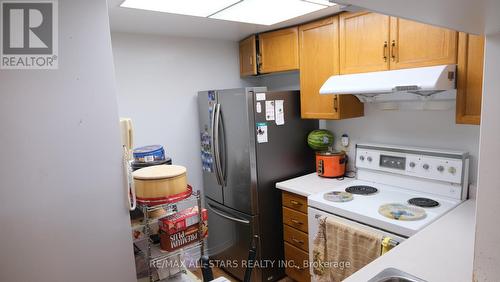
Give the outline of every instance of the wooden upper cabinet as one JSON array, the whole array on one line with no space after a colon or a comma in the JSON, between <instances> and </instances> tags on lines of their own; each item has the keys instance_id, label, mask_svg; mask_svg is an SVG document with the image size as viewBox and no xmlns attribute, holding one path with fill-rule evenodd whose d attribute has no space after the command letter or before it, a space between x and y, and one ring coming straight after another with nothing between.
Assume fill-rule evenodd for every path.
<instances>
[{"instance_id":1,"label":"wooden upper cabinet","mask_svg":"<svg viewBox=\"0 0 500 282\"><path fill-rule=\"evenodd\" d=\"M480 124L482 93L483 76L484 54L484 37L462 33L460 33L459 38L457 73L457 90L456 113L456 122L462 124Z\"/></svg>"},{"instance_id":2,"label":"wooden upper cabinet","mask_svg":"<svg viewBox=\"0 0 500 282\"><path fill-rule=\"evenodd\" d=\"M255 34L239 42L239 54L240 72L240 76L244 76L257 75L257 71L256 48L256 39Z\"/></svg>"},{"instance_id":3,"label":"wooden upper cabinet","mask_svg":"<svg viewBox=\"0 0 500 282\"><path fill-rule=\"evenodd\" d=\"M260 64L259 73L267 73L293 70L297 70L299 66L298 37L298 27L287 28L265 33L259 34L259 42Z\"/></svg>"},{"instance_id":4,"label":"wooden upper cabinet","mask_svg":"<svg viewBox=\"0 0 500 282\"><path fill-rule=\"evenodd\" d=\"M391 17L390 21L391 25L390 30L390 69L399 69L451 64L456 64L457 60L457 45L458 33L455 31L430 25L424 24L395 17Z\"/></svg>"},{"instance_id":5,"label":"wooden upper cabinet","mask_svg":"<svg viewBox=\"0 0 500 282\"><path fill-rule=\"evenodd\" d=\"M388 57L389 53L389 37L390 17L384 15L368 12L350 12L340 14L340 74L344 74L368 72L388 70L389 66L389 61Z\"/></svg>"},{"instance_id":6,"label":"wooden upper cabinet","mask_svg":"<svg viewBox=\"0 0 500 282\"><path fill-rule=\"evenodd\" d=\"M299 26L300 79L301 111L302 118L330 119L339 119L360 116L362 117L364 108L357 98L351 95L320 95L319 90L323 84L330 76L339 74L339 51L338 47L339 41L338 16L334 16Z\"/></svg>"}]
</instances>

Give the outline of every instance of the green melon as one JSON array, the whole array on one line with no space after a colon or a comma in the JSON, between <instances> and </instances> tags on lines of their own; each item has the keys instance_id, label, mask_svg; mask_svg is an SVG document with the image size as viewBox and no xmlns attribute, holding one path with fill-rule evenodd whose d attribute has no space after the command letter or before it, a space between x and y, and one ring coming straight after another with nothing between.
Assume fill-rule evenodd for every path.
<instances>
[{"instance_id":1,"label":"green melon","mask_svg":"<svg viewBox=\"0 0 500 282\"><path fill-rule=\"evenodd\" d=\"M308 145L314 150L327 150L329 146L332 146L334 139L333 133L327 130L315 130L311 132L310 132L307 139Z\"/></svg>"}]
</instances>

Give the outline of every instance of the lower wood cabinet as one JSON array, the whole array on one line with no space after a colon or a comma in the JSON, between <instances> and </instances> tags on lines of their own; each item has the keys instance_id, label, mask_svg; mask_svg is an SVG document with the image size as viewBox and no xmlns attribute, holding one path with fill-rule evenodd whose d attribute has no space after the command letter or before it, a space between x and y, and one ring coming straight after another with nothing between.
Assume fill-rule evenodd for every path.
<instances>
[{"instance_id":1,"label":"lower wood cabinet","mask_svg":"<svg viewBox=\"0 0 500 282\"><path fill-rule=\"evenodd\" d=\"M282 195L283 215L284 245L285 259L287 262L287 266L285 271L288 277L300 282L309 282L311 278L308 266L309 255L308 254L309 246L308 248L307 207L307 198L303 196L288 192L283 191Z\"/></svg>"},{"instance_id":2,"label":"lower wood cabinet","mask_svg":"<svg viewBox=\"0 0 500 282\"><path fill-rule=\"evenodd\" d=\"M308 264L307 262L309 258L308 253L286 242L285 243L285 258L288 262L288 266L285 271L288 277L300 282L307 282L311 280L309 269L307 266Z\"/></svg>"},{"instance_id":3,"label":"lower wood cabinet","mask_svg":"<svg viewBox=\"0 0 500 282\"><path fill-rule=\"evenodd\" d=\"M484 56L484 37L464 33L460 33L459 36L458 62L457 67L457 90L456 113L456 123L463 124L480 124L481 107L482 97L482 92Z\"/></svg>"}]
</instances>

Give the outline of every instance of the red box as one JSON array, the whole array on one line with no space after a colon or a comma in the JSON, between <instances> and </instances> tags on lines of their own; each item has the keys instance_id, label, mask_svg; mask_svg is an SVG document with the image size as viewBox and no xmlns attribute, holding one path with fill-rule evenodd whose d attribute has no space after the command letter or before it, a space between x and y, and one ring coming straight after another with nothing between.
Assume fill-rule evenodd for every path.
<instances>
[{"instance_id":1,"label":"red box","mask_svg":"<svg viewBox=\"0 0 500 282\"><path fill-rule=\"evenodd\" d=\"M193 225L198 226L199 219L198 212L198 208L199 207L195 206L179 212L170 216L163 218L159 220L159 226L162 231L168 235L173 235L171 234L177 233L184 230ZM204 223L207 221L208 215L206 209L202 209L201 216Z\"/></svg>"},{"instance_id":2,"label":"red box","mask_svg":"<svg viewBox=\"0 0 500 282\"><path fill-rule=\"evenodd\" d=\"M199 241L199 233L198 224L196 224L188 227L188 228L176 233L169 235L162 231L160 233L160 246L162 250L169 251L173 251L177 249L181 248L195 242Z\"/></svg>"}]
</instances>

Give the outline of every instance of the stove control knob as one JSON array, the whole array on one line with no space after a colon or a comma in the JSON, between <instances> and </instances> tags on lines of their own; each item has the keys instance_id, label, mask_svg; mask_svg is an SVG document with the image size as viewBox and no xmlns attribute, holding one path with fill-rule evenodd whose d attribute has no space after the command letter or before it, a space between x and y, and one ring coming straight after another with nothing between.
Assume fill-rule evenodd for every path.
<instances>
[{"instance_id":1,"label":"stove control knob","mask_svg":"<svg viewBox=\"0 0 500 282\"><path fill-rule=\"evenodd\" d=\"M423 167L426 171L427 170L429 169L429 165L428 164L424 164Z\"/></svg>"},{"instance_id":2,"label":"stove control knob","mask_svg":"<svg viewBox=\"0 0 500 282\"><path fill-rule=\"evenodd\" d=\"M410 162L409 165L412 169L413 168L416 166L415 162Z\"/></svg>"},{"instance_id":3,"label":"stove control knob","mask_svg":"<svg viewBox=\"0 0 500 282\"><path fill-rule=\"evenodd\" d=\"M449 173L454 174L455 174L456 170L456 168L454 167L449 167L448 170Z\"/></svg>"},{"instance_id":4,"label":"stove control knob","mask_svg":"<svg viewBox=\"0 0 500 282\"><path fill-rule=\"evenodd\" d=\"M367 159L368 162L371 162L372 161L372 157L368 156Z\"/></svg>"},{"instance_id":5,"label":"stove control knob","mask_svg":"<svg viewBox=\"0 0 500 282\"><path fill-rule=\"evenodd\" d=\"M364 162L365 158L364 156L360 156L359 158L362 162L363 160Z\"/></svg>"},{"instance_id":6,"label":"stove control knob","mask_svg":"<svg viewBox=\"0 0 500 282\"><path fill-rule=\"evenodd\" d=\"M443 172L444 170L444 166L441 165L437 167L437 169L439 172Z\"/></svg>"}]
</instances>

